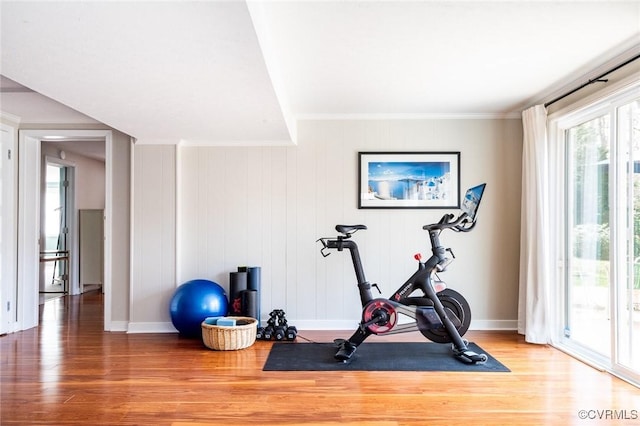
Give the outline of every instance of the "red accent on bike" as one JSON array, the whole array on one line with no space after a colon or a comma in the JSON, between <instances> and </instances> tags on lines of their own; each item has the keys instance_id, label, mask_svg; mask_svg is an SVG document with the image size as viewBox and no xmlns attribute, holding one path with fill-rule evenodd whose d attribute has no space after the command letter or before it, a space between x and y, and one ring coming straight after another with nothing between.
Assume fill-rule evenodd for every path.
<instances>
[{"instance_id":1,"label":"red accent on bike","mask_svg":"<svg viewBox=\"0 0 640 426\"><path fill-rule=\"evenodd\" d=\"M447 288L446 283L439 281L441 282L436 282L433 284L435 292L438 293L446 289Z\"/></svg>"},{"instance_id":2,"label":"red accent on bike","mask_svg":"<svg viewBox=\"0 0 640 426\"><path fill-rule=\"evenodd\" d=\"M417 261L421 261L422 257L423 256L419 253L418 253L414 255L414 257Z\"/></svg>"}]
</instances>

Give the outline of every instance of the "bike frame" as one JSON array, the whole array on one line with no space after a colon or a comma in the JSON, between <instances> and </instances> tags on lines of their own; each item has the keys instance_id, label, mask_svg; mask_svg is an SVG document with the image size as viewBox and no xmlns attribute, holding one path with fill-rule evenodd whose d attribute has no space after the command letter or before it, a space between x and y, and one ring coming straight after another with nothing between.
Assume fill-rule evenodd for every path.
<instances>
[{"instance_id":1,"label":"bike frame","mask_svg":"<svg viewBox=\"0 0 640 426\"><path fill-rule=\"evenodd\" d=\"M350 239L352 234L358 230L367 228L362 225L346 226L336 225L336 230L343 234L334 239L330 238L321 238L324 248L320 251L325 257L329 255L323 249L336 249L340 251L349 250L356 277L363 311L377 300L384 305L393 307L395 311L413 318L414 322L395 325L374 334L395 334L418 330L417 314L418 309L433 308L455 347L454 352L459 359L463 355L482 357L468 350L466 341L461 337L455 324L449 317L434 288L432 277L435 273L444 271L452 260L445 255L448 250L454 258L450 249L442 247L439 236L444 229L451 229L458 232L467 232L475 226L475 221L465 221L466 214L462 213L456 220L452 221L454 215L444 215L438 224L424 225L423 229L428 230L432 249L432 254L426 262L421 262L417 254L418 270L387 299L375 299L371 289L375 286L380 291L376 284L371 284L366 278L357 243ZM345 358L350 358L356 347L372 334L370 326L378 321L383 322L389 318L383 313L378 313L380 316L366 323L363 321L352 337L348 341L342 341L343 349L346 342L352 346L351 353ZM418 297L410 297L417 289L422 295ZM475 364L483 361L473 358L470 362ZM416 305L417 300L425 301L426 304Z\"/></svg>"},{"instance_id":2,"label":"bike frame","mask_svg":"<svg viewBox=\"0 0 640 426\"><path fill-rule=\"evenodd\" d=\"M422 306L432 306L437 313L446 329L450 334L454 329L455 333L452 338L454 344L462 344L463 340L459 336L454 324L447 315L444 307L438 298L432 283L432 275L436 272L443 272L444 268L438 270L438 266L445 262L450 263L444 255L446 251L439 243L439 232L431 230L430 235L432 243L433 255L424 263L419 262L418 270L387 299L392 302L396 302L396 307L402 313L408 313L397 304L411 306L416 297L408 297L418 289L421 293L419 297L428 299L431 303ZM366 278L357 243L342 236L335 240L325 240L325 248L334 248L340 251L349 250L356 277L360 296L362 308L375 299L371 289L377 284L371 284ZM403 333L418 330L417 324L413 322L396 326L390 331L378 334L392 334ZM456 342L456 335L461 341Z\"/></svg>"}]
</instances>

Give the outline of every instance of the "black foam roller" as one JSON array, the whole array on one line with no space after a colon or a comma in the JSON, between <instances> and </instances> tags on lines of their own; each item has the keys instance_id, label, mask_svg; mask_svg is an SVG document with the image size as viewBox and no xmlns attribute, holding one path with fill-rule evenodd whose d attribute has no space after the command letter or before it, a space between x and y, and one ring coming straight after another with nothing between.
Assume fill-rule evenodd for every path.
<instances>
[{"instance_id":1,"label":"black foam roller","mask_svg":"<svg viewBox=\"0 0 640 426\"><path fill-rule=\"evenodd\" d=\"M236 316L242 315L243 310L242 307L242 292L247 289L247 272L230 272L230 306L229 311L231 315Z\"/></svg>"},{"instance_id":2,"label":"black foam roller","mask_svg":"<svg viewBox=\"0 0 640 426\"><path fill-rule=\"evenodd\" d=\"M247 290L253 290L260 291L261 269L260 267L247 267Z\"/></svg>"},{"instance_id":3,"label":"black foam roller","mask_svg":"<svg viewBox=\"0 0 640 426\"><path fill-rule=\"evenodd\" d=\"M260 325L260 321L261 313L260 306L261 278L261 268L256 266L254 267L247 267L247 290L252 290L256 291L256 315L255 317L258 321L258 325Z\"/></svg>"},{"instance_id":4,"label":"black foam roller","mask_svg":"<svg viewBox=\"0 0 640 426\"><path fill-rule=\"evenodd\" d=\"M254 318L259 321L258 298L258 292L255 290L246 290L242 292L242 301L243 311L241 315Z\"/></svg>"}]
</instances>

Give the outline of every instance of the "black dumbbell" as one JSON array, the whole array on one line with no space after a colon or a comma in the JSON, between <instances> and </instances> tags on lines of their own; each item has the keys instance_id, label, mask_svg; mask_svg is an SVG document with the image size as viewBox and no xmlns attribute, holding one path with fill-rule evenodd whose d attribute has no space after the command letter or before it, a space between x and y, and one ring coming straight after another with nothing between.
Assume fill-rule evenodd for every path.
<instances>
[{"instance_id":1,"label":"black dumbbell","mask_svg":"<svg viewBox=\"0 0 640 426\"><path fill-rule=\"evenodd\" d=\"M263 336L264 340L271 340L271 339L273 336L274 332L274 328L271 326L266 326L263 332Z\"/></svg>"},{"instance_id":2,"label":"black dumbbell","mask_svg":"<svg viewBox=\"0 0 640 426\"><path fill-rule=\"evenodd\" d=\"M279 340L284 340L286 336L286 328L282 326L278 326L276 327L275 327L273 336L275 339L276 340L281 341Z\"/></svg>"},{"instance_id":3,"label":"black dumbbell","mask_svg":"<svg viewBox=\"0 0 640 426\"><path fill-rule=\"evenodd\" d=\"M297 328L294 326L290 326L286 328L286 339L288 340L292 340L296 339L297 335Z\"/></svg>"}]
</instances>

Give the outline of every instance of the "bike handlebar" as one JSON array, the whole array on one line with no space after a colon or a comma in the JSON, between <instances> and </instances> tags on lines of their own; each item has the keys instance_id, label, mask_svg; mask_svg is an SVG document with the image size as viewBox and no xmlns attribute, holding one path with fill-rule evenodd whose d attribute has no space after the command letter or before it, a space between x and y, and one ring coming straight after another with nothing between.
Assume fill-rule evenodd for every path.
<instances>
[{"instance_id":1,"label":"bike handlebar","mask_svg":"<svg viewBox=\"0 0 640 426\"><path fill-rule=\"evenodd\" d=\"M469 232L475 227L476 221L468 217L467 213L463 212L456 219L454 214L446 214L442 217L438 223L425 225L424 224L423 229L431 231L438 230L451 229L456 232Z\"/></svg>"},{"instance_id":2,"label":"bike handlebar","mask_svg":"<svg viewBox=\"0 0 640 426\"><path fill-rule=\"evenodd\" d=\"M433 255L426 263L420 263L421 267L431 268L434 271L443 272L452 259L446 257L446 251L450 252L452 257L455 257L450 248L445 248L440 245L439 238L440 232L445 229L451 229L457 232L469 232L475 225L476 221L471 219L467 214L463 212L456 219L454 214L445 214L438 223L423 226L423 230L428 230L432 248ZM353 233L358 231L367 229L366 225L336 225L335 229L342 235L336 237L322 238L316 240L322 243L322 247L320 251L323 257L327 257L330 254L328 250L335 249L342 251L346 249L350 251L359 284L366 282L356 242L350 239Z\"/></svg>"},{"instance_id":3,"label":"bike handlebar","mask_svg":"<svg viewBox=\"0 0 640 426\"><path fill-rule=\"evenodd\" d=\"M466 212L462 212L456 219L454 214L444 214L438 223L424 225L422 230L430 230L428 231L450 229L456 232L469 232L475 227L476 221L469 218ZM352 234L360 230L365 230L368 228L364 225L360 224L356 225L336 225L335 230L341 234L336 241L331 238L321 238L316 241L322 241L325 248L341 248L340 242L350 238Z\"/></svg>"},{"instance_id":4,"label":"bike handlebar","mask_svg":"<svg viewBox=\"0 0 640 426\"><path fill-rule=\"evenodd\" d=\"M321 238L317 240L323 244L321 252L324 257L328 256L327 249L336 249L341 252L344 248L351 248L355 243L349 240L352 234L360 230L365 230L368 228L364 225L336 225L335 228L341 235L336 238ZM439 222L432 224L424 225L422 229L430 231L441 231L445 229L451 229L456 232L469 232L475 227L476 221L470 219L464 211L456 219L454 214L446 214L441 218Z\"/></svg>"}]
</instances>

